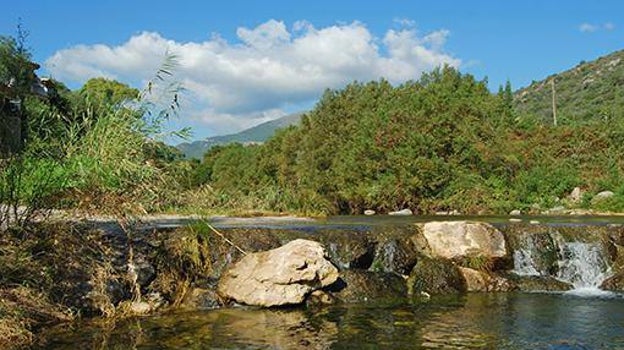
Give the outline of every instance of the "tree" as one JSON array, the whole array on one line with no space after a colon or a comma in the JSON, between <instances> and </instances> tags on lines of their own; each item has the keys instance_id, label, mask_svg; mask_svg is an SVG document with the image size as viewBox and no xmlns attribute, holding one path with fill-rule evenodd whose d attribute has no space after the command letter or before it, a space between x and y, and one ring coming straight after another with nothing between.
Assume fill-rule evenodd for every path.
<instances>
[{"instance_id":1,"label":"tree","mask_svg":"<svg viewBox=\"0 0 624 350\"><path fill-rule=\"evenodd\" d=\"M139 94L139 90L117 81L99 77L88 80L77 93L82 98L88 100L95 105L101 104L108 105L120 106L129 101L138 98Z\"/></svg>"}]
</instances>

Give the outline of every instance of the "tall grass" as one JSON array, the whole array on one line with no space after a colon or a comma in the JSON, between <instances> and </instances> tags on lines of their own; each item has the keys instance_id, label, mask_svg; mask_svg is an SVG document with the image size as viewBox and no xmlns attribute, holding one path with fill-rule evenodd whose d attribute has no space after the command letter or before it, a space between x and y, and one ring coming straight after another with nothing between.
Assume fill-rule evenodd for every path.
<instances>
[{"instance_id":1,"label":"tall grass","mask_svg":"<svg viewBox=\"0 0 624 350\"><path fill-rule=\"evenodd\" d=\"M167 56L163 66L136 100L114 105L99 101L86 100L76 104L67 116L55 109L41 109L37 111L43 114L31 119L37 121L36 128L49 128L34 132L24 151L0 160L0 222L3 226L26 223L39 213L51 208L77 208L107 212L111 214L141 213L159 206L166 200L168 190L176 187L176 180L163 165L153 159L147 149L164 146L157 142L165 137L164 124L179 109L178 98L181 88L173 80L171 70L175 63L175 56ZM175 134L183 135L184 131Z\"/></svg>"}]
</instances>

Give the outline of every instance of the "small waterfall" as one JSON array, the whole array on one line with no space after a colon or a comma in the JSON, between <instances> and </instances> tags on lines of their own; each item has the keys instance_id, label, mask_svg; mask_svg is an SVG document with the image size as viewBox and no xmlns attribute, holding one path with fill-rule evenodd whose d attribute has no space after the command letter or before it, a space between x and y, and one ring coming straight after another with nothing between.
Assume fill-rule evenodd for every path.
<instances>
[{"instance_id":1,"label":"small waterfall","mask_svg":"<svg viewBox=\"0 0 624 350\"><path fill-rule=\"evenodd\" d=\"M600 285L610 274L611 270L608 262L603 255L602 247L597 243L567 242L563 242L560 246L560 259L558 263L559 268L556 278L565 282L572 284L576 290L588 291L597 290Z\"/></svg>"},{"instance_id":2,"label":"small waterfall","mask_svg":"<svg viewBox=\"0 0 624 350\"><path fill-rule=\"evenodd\" d=\"M520 241L520 247L514 251L514 273L521 276L550 276L570 284L575 288L569 293L576 294L589 294L594 295L603 292L598 288L601 284L611 273L610 264L600 243L566 242L557 232L549 233L546 241L543 236L539 238L533 235L524 235ZM552 257L552 261L543 261L546 254ZM535 242L538 241L542 241L541 245ZM543 241L549 242L545 246Z\"/></svg>"}]
</instances>

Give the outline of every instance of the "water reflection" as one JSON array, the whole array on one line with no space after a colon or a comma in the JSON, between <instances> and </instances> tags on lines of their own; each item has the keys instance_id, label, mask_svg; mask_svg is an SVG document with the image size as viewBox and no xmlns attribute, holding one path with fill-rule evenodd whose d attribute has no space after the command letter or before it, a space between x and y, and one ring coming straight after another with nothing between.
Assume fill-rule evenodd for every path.
<instances>
[{"instance_id":1,"label":"water reflection","mask_svg":"<svg viewBox=\"0 0 624 350\"><path fill-rule=\"evenodd\" d=\"M191 313L181 313L128 320L117 324L92 325L71 329L64 327L48 332L47 339L39 346L46 349L349 349L376 348L409 349L624 349L624 300L620 298L583 298L559 294L471 294L464 296L432 300L427 304L363 305L337 306L311 310L278 310L228 309Z\"/></svg>"}]
</instances>

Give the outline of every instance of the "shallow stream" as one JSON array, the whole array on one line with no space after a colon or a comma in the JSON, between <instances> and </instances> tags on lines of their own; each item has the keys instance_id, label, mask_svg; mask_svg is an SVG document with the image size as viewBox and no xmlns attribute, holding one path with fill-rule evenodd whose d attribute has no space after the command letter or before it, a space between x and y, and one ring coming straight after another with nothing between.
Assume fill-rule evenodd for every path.
<instances>
[{"instance_id":1,"label":"shallow stream","mask_svg":"<svg viewBox=\"0 0 624 350\"><path fill-rule=\"evenodd\" d=\"M66 326L52 330L47 335L48 341L40 345L42 349L378 349L624 349L624 299L619 296L583 297L567 294L523 293L509 293L491 294L478 293L449 298L435 298L423 304L366 305L336 306L317 309L266 310L258 309L222 309L199 312L170 314L132 319L112 325L84 325L71 330Z\"/></svg>"}]
</instances>

